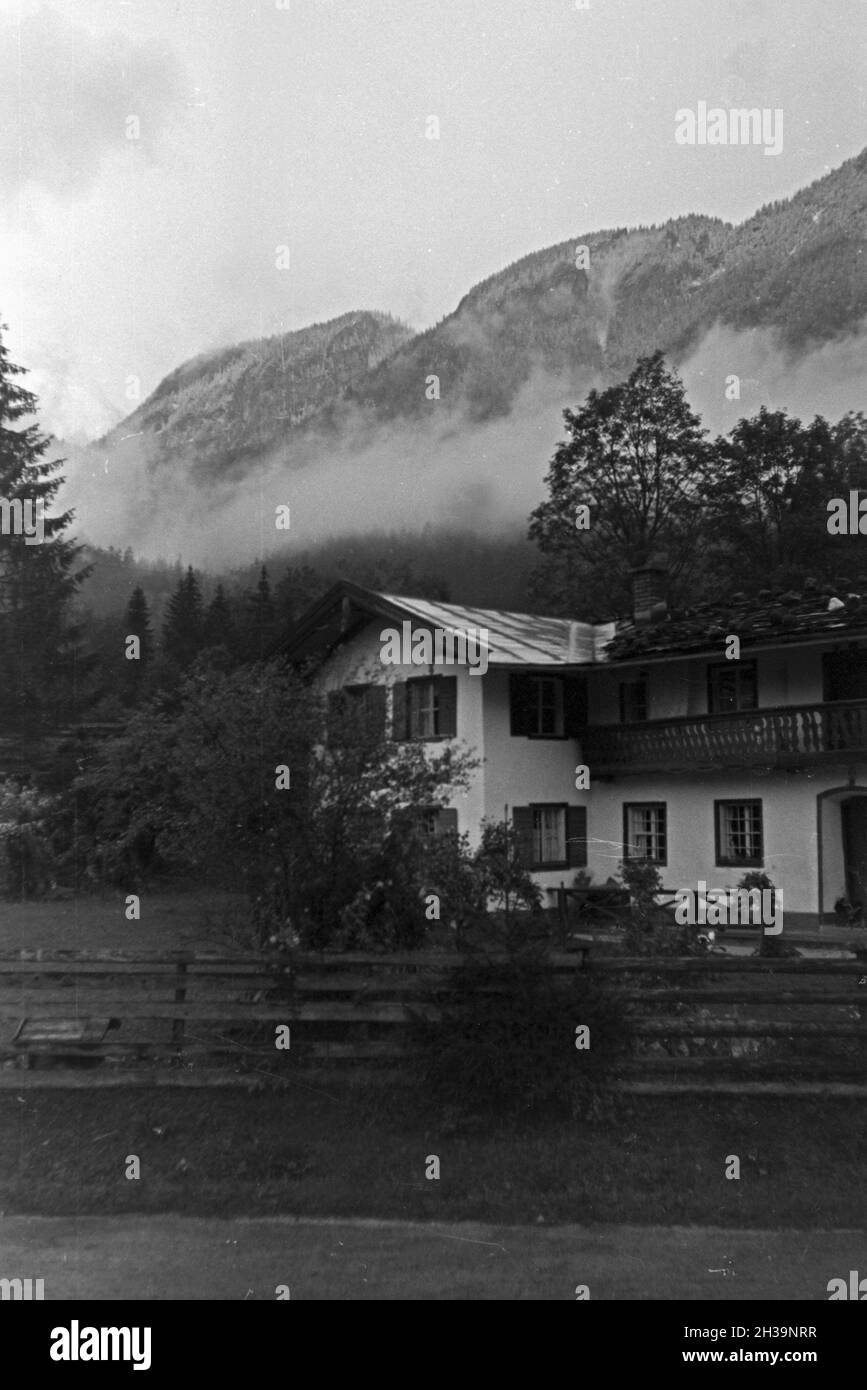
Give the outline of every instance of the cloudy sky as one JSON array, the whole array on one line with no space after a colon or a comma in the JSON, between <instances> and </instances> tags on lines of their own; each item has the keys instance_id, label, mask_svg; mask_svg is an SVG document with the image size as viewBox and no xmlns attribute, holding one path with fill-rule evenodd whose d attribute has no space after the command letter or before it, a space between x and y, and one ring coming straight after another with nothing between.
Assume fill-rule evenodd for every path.
<instances>
[{"instance_id":1,"label":"cloudy sky","mask_svg":"<svg viewBox=\"0 0 867 1390\"><path fill-rule=\"evenodd\" d=\"M532 250L602 227L654 222L695 210L736 220L819 177L867 145L865 111L866 0L588 0L440 0L0 0L0 311L14 356L30 367L46 425L65 438L97 435L129 410L124 383L136 375L146 395L178 362L215 346L326 320L353 308L383 308L422 329L449 312L473 283ZM779 157L754 149L685 150L674 142L675 110L699 103L783 108L785 135ZM277 246L289 246L289 269L277 269ZM431 115L439 121L439 140L425 138Z\"/></svg>"}]
</instances>

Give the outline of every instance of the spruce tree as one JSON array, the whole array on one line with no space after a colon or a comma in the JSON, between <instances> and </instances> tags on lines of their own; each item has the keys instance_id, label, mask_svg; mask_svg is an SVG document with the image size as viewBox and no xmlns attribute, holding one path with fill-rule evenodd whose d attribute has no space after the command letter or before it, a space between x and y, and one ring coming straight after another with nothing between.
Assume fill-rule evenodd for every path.
<instances>
[{"instance_id":1,"label":"spruce tree","mask_svg":"<svg viewBox=\"0 0 867 1390\"><path fill-rule=\"evenodd\" d=\"M37 414L37 397L18 383L27 370L11 361L2 339L5 325L0 324L0 723L7 727L38 732L66 722L76 714L77 685L89 665L79 653L80 628L71 622L68 608L89 568L76 565L81 548L65 535L75 514L70 510L51 516L47 515L65 478L57 472L63 460L47 462L44 457L53 440L35 423L20 423Z\"/></svg>"},{"instance_id":2,"label":"spruce tree","mask_svg":"<svg viewBox=\"0 0 867 1390\"><path fill-rule=\"evenodd\" d=\"M142 587L137 585L131 596L125 613L123 631L124 693L127 701L134 704L143 692L146 679L149 674L154 653L154 643L147 600ZM131 658L127 653L129 637L138 637L138 656Z\"/></svg>"},{"instance_id":3,"label":"spruce tree","mask_svg":"<svg viewBox=\"0 0 867 1390\"><path fill-rule=\"evenodd\" d=\"M218 583L213 597L206 611L204 627L204 641L206 647L225 647L232 658L237 655L237 634L235 628L232 609L222 584Z\"/></svg>"},{"instance_id":4,"label":"spruce tree","mask_svg":"<svg viewBox=\"0 0 867 1390\"><path fill-rule=\"evenodd\" d=\"M245 600L246 618L244 640L244 659L250 661L263 660L269 653L274 643L277 633L276 613L267 568L263 564L256 588Z\"/></svg>"},{"instance_id":5,"label":"spruce tree","mask_svg":"<svg viewBox=\"0 0 867 1390\"><path fill-rule=\"evenodd\" d=\"M190 565L182 577L168 605L162 633L162 645L165 656L182 671L189 666L204 645L204 617L201 591L197 577Z\"/></svg>"}]
</instances>

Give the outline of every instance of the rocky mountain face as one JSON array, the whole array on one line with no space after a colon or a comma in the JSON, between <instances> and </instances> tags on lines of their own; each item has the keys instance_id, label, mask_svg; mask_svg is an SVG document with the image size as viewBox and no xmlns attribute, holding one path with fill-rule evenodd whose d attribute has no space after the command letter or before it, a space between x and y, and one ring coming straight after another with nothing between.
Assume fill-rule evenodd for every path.
<instances>
[{"instance_id":1,"label":"rocky mountain face","mask_svg":"<svg viewBox=\"0 0 867 1390\"><path fill-rule=\"evenodd\" d=\"M435 519L438 503L432 479L440 475L445 518L466 514L465 487L478 489L482 509L507 498L515 522L528 511L555 441L559 409L579 404L589 386L624 378L639 357L661 347L677 366L720 335L753 334L776 355L776 402L799 412L798 367L819 364L811 380L834 378L833 352L846 355L851 388L844 409L860 406L862 335L867 316L867 150L787 200L767 205L739 226L695 214L659 226L594 232L532 254L476 285L441 323L418 335L386 313L359 311L299 331L198 356L169 375L137 410L89 450L72 500L91 539L160 552L167 542L188 553L189 531L179 527L188 499L220 513L213 544L225 553L250 510L238 487L255 474L268 502L284 500L286 479L309 515L329 518L333 531L372 525L361 509L367 496L374 524L401 524L415 505ZM347 514L334 505L339 493L356 498ZM723 378L716 362L710 374L719 400ZM232 554L246 553L246 541L239 540ZM741 414L758 408L751 398Z\"/></svg>"},{"instance_id":2,"label":"rocky mountain face","mask_svg":"<svg viewBox=\"0 0 867 1390\"><path fill-rule=\"evenodd\" d=\"M352 384L373 371L379 362L412 337L411 330L384 313L356 312L305 329L196 356L163 379L149 399L93 447L103 453L118 451L127 439L145 440L151 447L151 460L182 460L196 470L221 474L233 467L240 468L328 410Z\"/></svg>"}]
</instances>

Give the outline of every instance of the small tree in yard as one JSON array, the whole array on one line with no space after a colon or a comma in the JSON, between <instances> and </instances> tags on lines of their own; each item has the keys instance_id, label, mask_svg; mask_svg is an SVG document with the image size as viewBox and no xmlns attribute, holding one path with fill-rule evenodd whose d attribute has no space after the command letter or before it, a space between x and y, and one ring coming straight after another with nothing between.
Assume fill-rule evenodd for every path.
<instances>
[{"instance_id":1,"label":"small tree in yard","mask_svg":"<svg viewBox=\"0 0 867 1390\"><path fill-rule=\"evenodd\" d=\"M525 942L499 958L487 958L481 953L469 957L453 971L436 1021L419 1018L413 1028L412 1066L424 1104L439 1118L463 1123L554 1114L578 1116L601 1100L612 1066L628 1045L622 1008L604 985L589 972L575 971L571 978L559 978L551 971L545 945Z\"/></svg>"},{"instance_id":2,"label":"small tree in yard","mask_svg":"<svg viewBox=\"0 0 867 1390\"><path fill-rule=\"evenodd\" d=\"M701 948L694 928L674 922L657 923L658 911L657 896L663 892L662 880L657 867L648 861L639 859L628 859L621 862L619 875L630 899L624 939L624 945L628 955L645 955L662 956L696 954Z\"/></svg>"},{"instance_id":3,"label":"small tree in yard","mask_svg":"<svg viewBox=\"0 0 867 1390\"><path fill-rule=\"evenodd\" d=\"M56 807L56 798L8 779L0 784L0 892L3 896L18 900L39 897L52 885L54 857L50 839L49 826Z\"/></svg>"},{"instance_id":4,"label":"small tree in yard","mask_svg":"<svg viewBox=\"0 0 867 1390\"><path fill-rule=\"evenodd\" d=\"M527 914L538 915L541 911L543 894L522 861L522 841L513 825L505 821L484 820L482 824L480 844L474 856L473 863L478 883L478 894L482 904L500 914L506 943L519 944L527 929Z\"/></svg>"},{"instance_id":5,"label":"small tree in yard","mask_svg":"<svg viewBox=\"0 0 867 1390\"><path fill-rule=\"evenodd\" d=\"M135 860L142 843L152 845L153 862L194 873L246 894L258 940L286 934L318 949L346 939L342 915L364 887L382 877L383 861L401 848L395 834L401 815L410 808L443 806L451 790L465 785L472 762L450 746L432 758L421 745L388 741L384 726L356 703L329 709L314 688L283 662L253 665L228 672L199 660L170 704L158 702L134 715L124 735L76 786L86 835L82 848L91 864L107 865L117 877L143 866ZM412 904L412 923L424 923L423 903ZM400 939L406 922L392 933Z\"/></svg>"}]
</instances>

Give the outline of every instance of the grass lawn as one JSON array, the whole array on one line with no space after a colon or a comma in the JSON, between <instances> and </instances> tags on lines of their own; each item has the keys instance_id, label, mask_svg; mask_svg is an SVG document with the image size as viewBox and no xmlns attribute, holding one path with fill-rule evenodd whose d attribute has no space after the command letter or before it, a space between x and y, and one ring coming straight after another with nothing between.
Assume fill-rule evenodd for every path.
<instances>
[{"instance_id":1,"label":"grass lawn","mask_svg":"<svg viewBox=\"0 0 867 1390\"><path fill-rule=\"evenodd\" d=\"M141 920L128 922L125 915L125 893L121 891L57 901L8 902L0 899L0 952L25 949L94 951L113 950L132 953L163 952L180 949L219 950L240 944L239 927L244 917L243 899L203 887L180 891L173 886L170 890L141 892Z\"/></svg>"},{"instance_id":2,"label":"grass lawn","mask_svg":"<svg viewBox=\"0 0 867 1390\"><path fill-rule=\"evenodd\" d=\"M0 1095L0 1209L3 1213L84 1214L175 1212L193 1215L287 1214L525 1223L546 1222L669 1224L704 1223L728 1227L856 1227L867 1223L867 1114L852 1101L697 1101L692 1098L624 1098L612 1115L598 1121L554 1121L465 1133L425 1117L412 1095L351 1086L337 1078L324 1089L290 1088L253 1094L230 1090L3 1091ZM126 1158L133 1153L140 1159L140 1179L125 1178ZM740 1180L724 1178L728 1155L740 1157ZM429 1154L440 1158L440 1180L424 1177Z\"/></svg>"}]
</instances>

